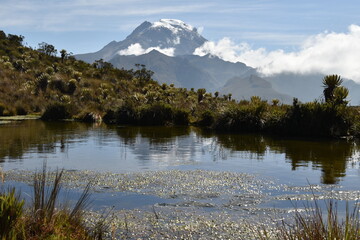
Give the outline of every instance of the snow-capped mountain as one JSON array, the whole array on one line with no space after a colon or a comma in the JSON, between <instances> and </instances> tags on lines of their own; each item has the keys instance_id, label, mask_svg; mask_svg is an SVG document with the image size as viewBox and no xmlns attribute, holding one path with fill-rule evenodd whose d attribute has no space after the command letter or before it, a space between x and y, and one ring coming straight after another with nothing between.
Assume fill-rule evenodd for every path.
<instances>
[{"instance_id":1,"label":"snow-capped mountain","mask_svg":"<svg viewBox=\"0 0 360 240\"><path fill-rule=\"evenodd\" d=\"M98 52L85 54L80 54L76 56L78 58L88 62L92 62L101 58L108 61L117 55L140 55L148 53L153 50L156 50L164 54L169 56L188 55L193 53L195 49L203 45L207 40L199 34L196 28L179 20L171 19L162 19L153 23L145 21L134 30L125 40L117 42L116 41L112 41Z\"/></svg>"},{"instance_id":2,"label":"snow-capped mountain","mask_svg":"<svg viewBox=\"0 0 360 240\"><path fill-rule=\"evenodd\" d=\"M193 55L195 49L201 46L208 41L198 33L196 28L179 20L171 19L162 19L152 23L146 21L141 24L128 36L122 41L112 41L100 50L93 53L74 55L78 59L91 63L96 60L103 59L118 68L131 69L137 64L145 64L148 69L154 71L154 79L162 83L174 83L177 87L194 88L204 88L213 92L218 91L222 94L232 93L233 97L239 99L247 99L251 96L256 95L268 100L278 98L284 103L291 103L293 96L302 101L311 101L319 98L322 94L321 80L323 76L319 74L308 75L283 73L268 77L261 77L256 70L242 63L231 63L214 56L208 55L202 57ZM350 81L345 81L344 85L349 87L351 96L351 103L360 104L360 85Z\"/></svg>"}]
</instances>

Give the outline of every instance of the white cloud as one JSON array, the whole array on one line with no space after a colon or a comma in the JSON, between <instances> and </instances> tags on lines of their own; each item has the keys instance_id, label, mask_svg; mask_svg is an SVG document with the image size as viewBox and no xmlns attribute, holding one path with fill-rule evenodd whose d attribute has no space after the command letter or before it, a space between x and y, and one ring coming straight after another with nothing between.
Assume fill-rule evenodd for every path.
<instances>
[{"instance_id":1,"label":"white cloud","mask_svg":"<svg viewBox=\"0 0 360 240\"><path fill-rule=\"evenodd\" d=\"M339 74L343 77L352 79L356 81L360 82L360 26L356 25L350 25L346 33L325 32L308 38L301 44L301 48L297 51L289 52L285 52L284 50L268 51L264 48L253 49L250 45L246 43L236 44L228 38L224 38L216 43L214 42L207 42L201 47L196 49L194 54L202 56L207 54L211 54L219 57L227 61L236 62L243 62L250 66L257 68L260 72L266 75L271 75L284 72L307 73Z\"/></svg>"},{"instance_id":2,"label":"white cloud","mask_svg":"<svg viewBox=\"0 0 360 240\"><path fill-rule=\"evenodd\" d=\"M147 49L143 49L141 45L142 44L136 43L135 44L131 44L127 49L121 50L119 51L119 55L136 55L136 56L145 54L151 52L152 50L156 50L168 56L174 56L174 53L175 49L173 48L165 48L155 47L151 47Z\"/></svg>"}]
</instances>

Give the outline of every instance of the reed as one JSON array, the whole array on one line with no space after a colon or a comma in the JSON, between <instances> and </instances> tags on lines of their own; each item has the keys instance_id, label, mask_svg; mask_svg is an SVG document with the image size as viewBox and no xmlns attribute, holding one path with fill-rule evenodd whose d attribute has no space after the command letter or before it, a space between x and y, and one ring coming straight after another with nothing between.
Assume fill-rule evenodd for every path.
<instances>
[{"instance_id":1,"label":"reed","mask_svg":"<svg viewBox=\"0 0 360 240\"><path fill-rule=\"evenodd\" d=\"M360 225L359 206L356 204L351 211L347 202L345 216L343 219L339 219L338 202L334 200L325 201L326 209L320 207L318 200L314 200L314 203L308 203L305 207L305 212L301 212L297 207L292 220L283 220L276 226L275 231L269 231L264 228L257 230L260 239L296 240L351 240L360 239Z\"/></svg>"}]
</instances>

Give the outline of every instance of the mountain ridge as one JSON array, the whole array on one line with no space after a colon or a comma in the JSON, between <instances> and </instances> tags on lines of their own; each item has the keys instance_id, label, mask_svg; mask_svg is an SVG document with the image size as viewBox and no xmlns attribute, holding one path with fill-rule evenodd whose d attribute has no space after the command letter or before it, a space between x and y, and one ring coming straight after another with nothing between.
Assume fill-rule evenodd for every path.
<instances>
[{"instance_id":1,"label":"mountain ridge","mask_svg":"<svg viewBox=\"0 0 360 240\"><path fill-rule=\"evenodd\" d=\"M177 87L196 88L205 88L211 92L217 91L227 93L232 93L235 98L242 99L237 92L240 93L244 90L241 86L246 86L247 91L245 96L254 95L260 95L263 99L270 100L270 96L276 98L283 99L284 103L290 103L293 97L299 98L302 101L310 101L315 99L319 99L322 91L321 81L324 76L323 74L311 74L305 75L289 73L283 73L271 76L263 76L254 68L250 67L245 64L240 62L234 63L223 60L215 56L209 55L202 56L193 55L195 49L201 46L208 41L198 33L196 28L180 20L168 19L162 19L153 23L145 21L137 27L122 41L117 42L113 41L109 43L100 50L93 53L75 55L76 58L91 63L98 59L102 59L111 63L117 68L132 69L138 63L146 65L147 68L155 72L154 79L162 83L174 83ZM360 103L360 85L354 82L347 85L356 91L350 91L351 97L355 103ZM248 82L252 75L256 76L258 81L271 83L266 88L262 88L262 91L255 87L251 87Z\"/></svg>"}]
</instances>

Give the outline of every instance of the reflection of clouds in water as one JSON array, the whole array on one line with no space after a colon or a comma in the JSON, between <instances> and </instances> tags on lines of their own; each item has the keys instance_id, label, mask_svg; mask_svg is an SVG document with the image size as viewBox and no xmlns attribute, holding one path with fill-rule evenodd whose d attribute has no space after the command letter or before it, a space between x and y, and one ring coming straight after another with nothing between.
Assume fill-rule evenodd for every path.
<instances>
[{"instance_id":1,"label":"reflection of clouds in water","mask_svg":"<svg viewBox=\"0 0 360 240\"><path fill-rule=\"evenodd\" d=\"M355 168L360 168L360 151L356 149L355 149L352 156L349 158L348 163L348 167Z\"/></svg>"},{"instance_id":2,"label":"reflection of clouds in water","mask_svg":"<svg viewBox=\"0 0 360 240\"><path fill-rule=\"evenodd\" d=\"M193 134L184 137L183 136L164 139L161 143L154 143L151 138L142 138L141 136L137 136L135 140L135 144L127 145L132 151L141 164L150 166L154 164L154 163L166 166L185 164L196 162L199 157L199 150L201 147L196 136Z\"/></svg>"}]
</instances>

